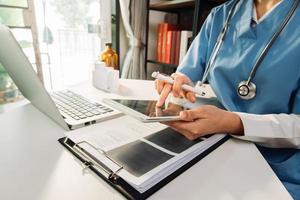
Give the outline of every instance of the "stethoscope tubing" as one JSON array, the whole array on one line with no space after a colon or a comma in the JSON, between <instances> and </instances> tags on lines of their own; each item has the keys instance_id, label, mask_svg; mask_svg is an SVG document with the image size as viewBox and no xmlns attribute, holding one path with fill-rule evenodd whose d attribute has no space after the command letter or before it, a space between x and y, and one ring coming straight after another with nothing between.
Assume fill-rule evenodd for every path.
<instances>
[{"instance_id":1,"label":"stethoscope tubing","mask_svg":"<svg viewBox=\"0 0 300 200\"><path fill-rule=\"evenodd\" d=\"M202 79L200 83L200 85L204 84L204 83L207 79L207 77L211 68L214 64L216 59L216 57L221 47L226 35L230 19L231 19L234 13L235 8L237 4L238 4L240 0L236 0L233 5L229 12L228 16L226 19L225 23L219 36L218 37L217 41L213 48L212 53L208 61L208 63L205 69Z\"/></svg>"}]
</instances>

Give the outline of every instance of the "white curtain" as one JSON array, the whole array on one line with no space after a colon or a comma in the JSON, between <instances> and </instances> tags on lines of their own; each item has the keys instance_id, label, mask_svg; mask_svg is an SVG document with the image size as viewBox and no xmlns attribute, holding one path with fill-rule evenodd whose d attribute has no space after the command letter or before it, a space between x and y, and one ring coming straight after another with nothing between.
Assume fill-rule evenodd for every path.
<instances>
[{"instance_id":1,"label":"white curtain","mask_svg":"<svg viewBox=\"0 0 300 200\"><path fill-rule=\"evenodd\" d=\"M129 48L125 56L124 61L122 67L122 73L120 77L130 79L145 79L146 77L144 65L145 65L145 46L143 42L143 38L145 37L146 23L146 0L119 0L122 19L129 44Z\"/></svg>"}]
</instances>

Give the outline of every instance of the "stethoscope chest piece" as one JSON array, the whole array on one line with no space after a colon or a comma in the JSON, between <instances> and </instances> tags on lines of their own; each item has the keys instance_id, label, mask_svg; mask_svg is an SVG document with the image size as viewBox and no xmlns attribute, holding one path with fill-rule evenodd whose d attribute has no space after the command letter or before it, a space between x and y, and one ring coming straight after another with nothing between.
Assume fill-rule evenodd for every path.
<instances>
[{"instance_id":1,"label":"stethoscope chest piece","mask_svg":"<svg viewBox=\"0 0 300 200\"><path fill-rule=\"evenodd\" d=\"M244 99L245 100L249 100L255 97L256 93L256 85L254 83L250 82L249 83L246 81L241 81L238 86L237 88L237 92L240 98Z\"/></svg>"}]
</instances>

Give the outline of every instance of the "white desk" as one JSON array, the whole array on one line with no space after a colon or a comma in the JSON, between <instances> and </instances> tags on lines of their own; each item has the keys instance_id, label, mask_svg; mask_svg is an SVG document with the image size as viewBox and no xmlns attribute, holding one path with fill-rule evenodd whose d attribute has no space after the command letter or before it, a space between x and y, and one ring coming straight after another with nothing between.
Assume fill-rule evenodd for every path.
<instances>
[{"instance_id":1,"label":"white desk","mask_svg":"<svg viewBox=\"0 0 300 200\"><path fill-rule=\"evenodd\" d=\"M94 174L82 174L82 167L72 158L74 157L58 143L57 139L64 136L64 130L59 126L37 110L31 104L27 104L5 113L0 114L0 200L45 200L70 199L75 200L124 199L121 195ZM221 199L228 200L235 199L291 199L288 193L253 144L231 139L210 154L149 198L152 199ZM139 96L147 99L155 97L153 89L153 83L148 81L138 81L122 80L120 94L106 94L105 97L135 97ZM77 90L85 89L80 93L95 99L100 99L103 93L91 87L81 86Z\"/></svg>"}]
</instances>

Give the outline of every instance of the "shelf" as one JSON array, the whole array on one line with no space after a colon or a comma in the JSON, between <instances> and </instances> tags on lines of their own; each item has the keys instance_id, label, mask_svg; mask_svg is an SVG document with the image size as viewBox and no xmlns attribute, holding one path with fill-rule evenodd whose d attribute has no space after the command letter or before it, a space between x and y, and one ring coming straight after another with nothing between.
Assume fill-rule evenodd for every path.
<instances>
[{"instance_id":1,"label":"shelf","mask_svg":"<svg viewBox=\"0 0 300 200\"><path fill-rule=\"evenodd\" d=\"M183 9L193 9L195 4L195 1L193 0L168 0L170 1L165 1L157 3L152 4L150 5L150 9L153 10L169 12L175 12L179 11Z\"/></svg>"},{"instance_id":2,"label":"shelf","mask_svg":"<svg viewBox=\"0 0 300 200\"><path fill-rule=\"evenodd\" d=\"M149 39L148 35L149 29L149 17L151 13L148 11L158 11L168 13L172 13L176 14L177 18L178 19L176 23L184 27L184 29L191 29L193 33L193 36L196 36L200 29L202 24L206 17L209 13L212 8L221 4L228 0L161 0L155 3L151 2L151 0L147 0L147 9L146 40L145 45L146 43L145 60L145 70L147 73L147 65L151 63L152 64L163 67L164 70L177 70L178 65L159 62L155 60L148 60L148 45ZM168 21L166 20L161 22ZM184 26L189 25L186 27Z\"/></svg>"},{"instance_id":3,"label":"shelf","mask_svg":"<svg viewBox=\"0 0 300 200\"><path fill-rule=\"evenodd\" d=\"M147 60L148 63L150 63L158 65L165 67L173 68L176 69L177 67L177 65L173 64L162 63L157 61L151 60Z\"/></svg>"}]
</instances>

